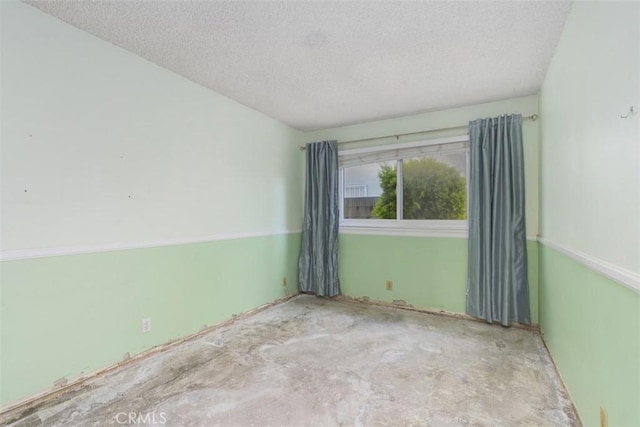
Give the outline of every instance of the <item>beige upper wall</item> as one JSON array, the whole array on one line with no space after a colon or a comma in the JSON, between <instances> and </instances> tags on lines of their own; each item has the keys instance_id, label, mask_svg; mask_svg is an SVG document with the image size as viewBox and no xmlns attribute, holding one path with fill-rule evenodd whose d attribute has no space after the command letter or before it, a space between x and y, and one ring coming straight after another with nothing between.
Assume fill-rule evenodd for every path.
<instances>
[{"instance_id":1,"label":"beige upper wall","mask_svg":"<svg viewBox=\"0 0 640 427\"><path fill-rule=\"evenodd\" d=\"M632 105L640 111L640 2L575 2L545 79L540 96L541 128L541 231L545 239L638 274L640 270L640 113L621 120Z\"/></svg>"},{"instance_id":2,"label":"beige upper wall","mask_svg":"<svg viewBox=\"0 0 640 427\"><path fill-rule=\"evenodd\" d=\"M528 96L489 103L396 118L304 133L304 142L310 142L335 139L341 141L368 138L464 125L473 119L520 113L525 117L538 112L538 96ZM524 150L525 162L526 206L527 236L532 237L538 235L538 123L526 119L523 123ZM399 142L404 142L437 137L465 134L465 129L453 131L428 133L430 134L401 138ZM395 137L384 140L375 141L376 144L388 144L396 142ZM347 144L340 146L346 148L353 148L364 144ZM369 145L375 142L368 142Z\"/></svg>"},{"instance_id":3,"label":"beige upper wall","mask_svg":"<svg viewBox=\"0 0 640 427\"><path fill-rule=\"evenodd\" d=\"M20 2L1 2L2 22L2 255L52 248L74 251L202 239L233 234L268 233L299 229L301 220L298 146L302 133L58 20Z\"/></svg>"}]
</instances>

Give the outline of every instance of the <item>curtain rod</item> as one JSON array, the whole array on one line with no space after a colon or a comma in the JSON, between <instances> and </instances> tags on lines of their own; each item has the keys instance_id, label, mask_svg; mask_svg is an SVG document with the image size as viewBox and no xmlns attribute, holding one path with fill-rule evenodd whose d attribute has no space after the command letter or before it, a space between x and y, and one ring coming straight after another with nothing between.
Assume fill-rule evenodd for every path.
<instances>
[{"instance_id":1,"label":"curtain rod","mask_svg":"<svg viewBox=\"0 0 640 427\"><path fill-rule=\"evenodd\" d=\"M338 144L342 144L359 142L363 142L375 140L395 137L397 139L404 136L416 135L426 133L458 129L468 128L468 125L460 125L456 126L441 128L436 128L428 130L419 131L406 133L389 135L383 136L352 140L344 141L339 141ZM540 117L536 114L531 115L523 117L523 120L529 120L536 121ZM301 146L298 148L303 152L306 148L305 146Z\"/></svg>"}]
</instances>

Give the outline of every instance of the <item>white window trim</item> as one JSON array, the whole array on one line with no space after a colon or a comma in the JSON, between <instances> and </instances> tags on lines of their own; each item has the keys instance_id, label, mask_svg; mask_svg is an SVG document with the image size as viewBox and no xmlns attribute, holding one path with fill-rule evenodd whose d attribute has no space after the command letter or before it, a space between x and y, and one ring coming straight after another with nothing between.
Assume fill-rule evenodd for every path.
<instances>
[{"instance_id":1,"label":"white window trim","mask_svg":"<svg viewBox=\"0 0 640 427\"><path fill-rule=\"evenodd\" d=\"M449 143L464 142L469 142L469 135L462 135L460 136L434 139L403 143L381 145L362 148L339 150L339 156L343 156L355 154L369 154L374 152L410 148L434 145L440 145Z\"/></svg>"},{"instance_id":2,"label":"white window trim","mask_svg":"<svg viewBox=\"0 0 640 427\"><path fill-rule=\"evenodd\" d=\"M468 228L467 221L463 220L379 220L345 219L340 223L340 233L345 234L378 235L430 237L466 238L468 235Z\"/></svg>"},{"instance_id":3,"label":"white window trim","mask_svg":"<svg viewBox=\"0 0 640 427\"><path fill-rule=\"evenodd\" d=\"M468 238L468 220L418 220L386 219L343 219L344 211L344 167L340 167L339 179L340 197L339 203L340 215L340 234L378 235L430 237L459 238ZM365 154L392 149L398 149L469 141L468 135L459 136L407 143L370 147L339 151L339 155ZM467 189L468 187L469 156L467 154ZM399 216L401 218L401 206L398 206Z\"/></svg>"}]
</instances>

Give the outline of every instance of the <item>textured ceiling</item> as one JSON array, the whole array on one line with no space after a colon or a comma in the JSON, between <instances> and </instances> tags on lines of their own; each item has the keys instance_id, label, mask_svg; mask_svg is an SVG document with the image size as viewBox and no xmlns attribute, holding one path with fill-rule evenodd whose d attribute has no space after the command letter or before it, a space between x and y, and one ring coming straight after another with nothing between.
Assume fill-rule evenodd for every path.
<instances>
[{"instance_id":1,"label":"textured ceiling","mask_svg":"<svg viewBox=\"0 0 640 427\"><path fill-rule=\"evenodd\" d=\"M554 1L390 2L353 1L349 2L181 1L97 1L57 0L44 2L24 0L41 10L252 108L301 130L318 129L533 94L538 92L570 8L570 1Z\"/></svg>"}]
</instances>

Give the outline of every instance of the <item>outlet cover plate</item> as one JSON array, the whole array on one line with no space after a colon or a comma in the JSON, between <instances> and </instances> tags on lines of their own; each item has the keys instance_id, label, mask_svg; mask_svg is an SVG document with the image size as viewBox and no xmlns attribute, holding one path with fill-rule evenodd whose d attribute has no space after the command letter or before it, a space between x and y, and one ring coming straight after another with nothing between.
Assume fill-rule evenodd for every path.
<instances>
[{"instance_id":1,"label":"outlet cover plate","mask_svg":"<svg viewBox=\"0 0 640 427\"><path fill-rule=\"evenodd\" d=\"M151 329L151 320L150 318L146 318L142 320L142 332L145 333L150 331Z\"/></svg>"}]
</instances>

